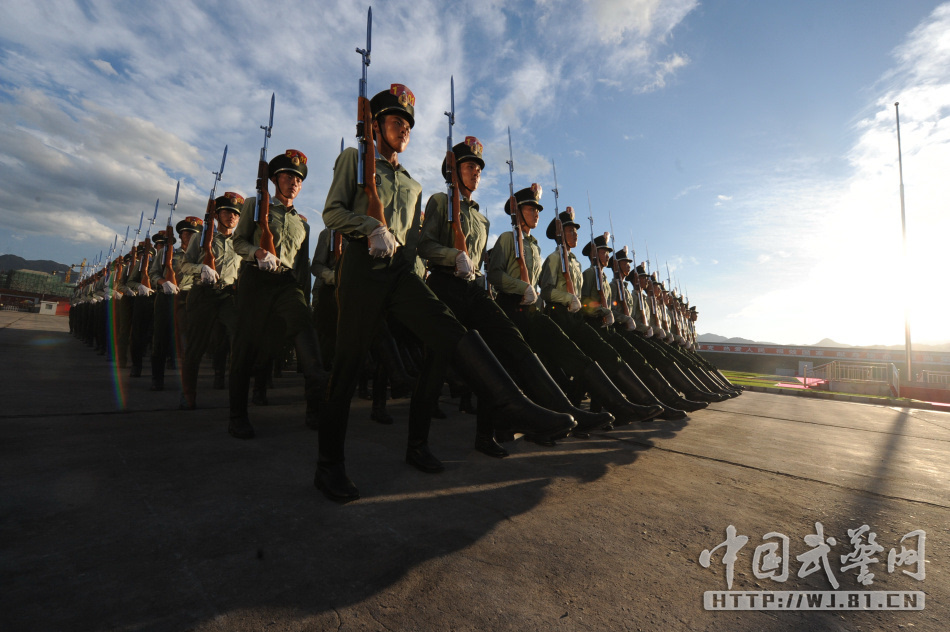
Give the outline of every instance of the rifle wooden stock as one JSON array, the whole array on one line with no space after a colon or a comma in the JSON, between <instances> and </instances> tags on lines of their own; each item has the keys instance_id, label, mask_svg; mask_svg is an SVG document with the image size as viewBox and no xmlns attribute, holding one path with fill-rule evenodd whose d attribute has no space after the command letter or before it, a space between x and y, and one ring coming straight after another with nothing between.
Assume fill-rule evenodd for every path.
<instances>
[{"instance_id":1,"label":"rifle wooden stock","mask_svg":"<svg viewBox=\"0 0 950 632\"><path fill-rule=\"evenodd\" d=\"M517 258L519 263L520 277L523 282L531 284L530 278L526 264L521 219L522 218L520 208L514 196L512 194L509 199L509 204L512 211L513 227L517 244L517 249L520 254Z\"/></svg>"},{"instance_id":2,"label":"rifle wooden stock","mask_svg":"<svg viewBox=\"0 0 950 632\"><path fill-rule=\"evenodd\" d=\"M384 215L383 206L378 194L376 187L375 143L373 129L373 118L369 99L362 97L358 97L358 118L363 134L363 175L364 191L368 200L367 215L379 221L383 227L388 226Z\"/></svg>"},{"instance_id":3,"label":"rifle wooden stock","mask_svg":"<svg viewBox=\"0 0 950 632\"><path fill-rule=\"evenodd\" d=\"M452 219L450 222L453 234L453 247L461 252L468 254L464 232L461 226L460 213L460 204L459 181L457 171L457 165L454 152L450 148L446 155L446 165L450 175L451 191L451 196L448 203L451 204L451 215Z\"/></svg>"},{"instance_id":4,"label":"rifle wooden stock","mask_svg":"<svg viewBox=\"0 0 950 632\"><path fill-rule=\"evenodd\" d=\"M622 313L627 316L630 316L630 312L628 303L626 297L625 280L620 270L620 264L615 257L612 266L614 276L617 280L618 292L619 296L618 298L622 307Z\"/></svg>"},{"instance_id":5,"label":"rifle wooden stock","mask_svg":"<svg viewBox=\"0 0 950 632\"><path fill-rule=\"evenodd\" d=\"M338 231L331 231L332 238L331 251L333 257L336 262L339 262L342 255L342 243L343 239L342 234Z\"/></svg>"},{"instance_id":6,"label":"rifle wooden stock","mask_svg":"<svg viewBox=\"0 0 950 632\"><path fill-rule=\"evenodd\" d=\"M274 244L273 235L269 225L269 206L270 200L267 182L269 173L268 165L266 161L262 160L259 163L259 167L257 183L257 190L260 195L259 212L259 218L258 222L261 233L261 237L259 247L263 249L276 257L276 249Z\"/></svg>"},{"instance_id":7,"label":"rifle wooden stock","mask_svg":"<svg viewBox=\"0 0 950 632\"><path fill-rule=\"evenodd\" d=\"M203 264L214 270L216 270L212 247L214 235L214 200L210 198L206 209L204 227L204 233L201 245L203 253Z\"/></svg>"},{"instance_id":8,"label":"rifle wooden stock","mask_svg":"<svg viewBox=\"0 0 950 632\"><path fill-rule=\"evenodd\" d=\"M168 225L166 229L166 241L163 252L164 280L176 285L178 284L176 275L173 268L173 260L174 248L172 242L172 226Z\"/></svg>"},{"instance_id":9,"label":"rifle wooden stock","mask_svg":"<svg viewBox=\"0 0 950 632\"><path fill-rule=\"evenodd\" d=\"M142 258L141 273L141 279L140 284L151 290L151 283L148 271L150 264L152 246L150 238L147 237L145 241L145 250Z\"/></svg>"},{"instance_id":10,"label":"rifle wooden stock","mask_svg":"<svg viewBox=\"0 0 950 632\"><path fill-rule=\"evenodd\" d=\"M570 273L569 256L566 244L564 240L563 231L563 224L559 216L555 218L555 224L558 247L562 264L562 274L565 280L567 291L572 294L576 295L572 278Z\"/></svg>"}]
</instances>

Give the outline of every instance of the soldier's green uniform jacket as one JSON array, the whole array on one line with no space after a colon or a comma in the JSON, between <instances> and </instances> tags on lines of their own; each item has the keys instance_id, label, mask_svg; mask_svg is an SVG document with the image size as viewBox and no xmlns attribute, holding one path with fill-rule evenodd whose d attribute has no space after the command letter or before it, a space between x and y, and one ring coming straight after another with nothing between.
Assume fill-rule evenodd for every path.
<instances>
[{"instance_id":1,"label":"soldier's green uniform jacket","mask_svg":"<svg viewBox=\"0 0 950 632\"><path fill-rule=\"evenodd\" d=\"M127 278L127 284L131 286L136 286L141 283L144 276L143 273L142 268L144 253L138 256ZM150 267L155 258L157 252L154 247L149 247L150 258Z\"/></svg>"},{"instance_id":2,"label":"soldier's green uniform jacket","mask_svg":"<svg viewBox=\"0 0 950 632\"><path fill-rule=\"evenodd\" d=\"M184 291L190 290L193 284L193 276L189 274L184 274L182 266L185 254L180 248L173 251L172 262L172 268L175 273L179 290ZM150 262L148 273L151 281L152 289L157 291L161 291L160 285L164 280L164 253L160 256L153 256ZM192 243L196 240L192 238Z\"/></svg>"},{"instance_id":3,"label":"soldier's green uniform jacket","mask_svg":"<svg viewBox=\"0 0 950 632\"><path fill-rule=\"evenodd\" d=\"M520 267L518 261L515 257L515 244L513 232L509 230L501 234L493 247L488 272L488 280L497 291L508 294L523 295L529 285L520 279ZM542 262L538 243L533 235L523 235L525 263L532 286L536 286L541 272Z\"/></svg>"},{"instance_id":4,"label":"soldier's green uniform jacket","mask_svg":"<svg viewBox=\"0 0 950 632\"><path fill-rule=\"evenodd\" d=\"M632 318L636 314L635 305L636 297L634 297L630 288L624 281L623 292L621 293L618 283L619 279L615 276L610 283L610 293L613 298L611 301L611 308L615 315L615 317L619 317L624 314L623 302L626 302L628 312Z\"/></svg>"},{"instance_id":5,"label":"soldier's green uniform jacket","mask_svg":"<svg viewBox=\"0 0 950 632\"><path fill-rule=\"evenodd\" d=\"M307 235L307 227L294 209L288 210L275 196L271 196L269 210L269 226L272 233L277 258L283 268L293 270L296 257ZM246 261L254 261L260 243L261 231L258 223L254 221L254 211L256 198L252 196L245 200L238 224L232 235L233 250Z\"/></svg>"},{"instance_id":6,"label":"soldier's green uniform jacket","mask_svg":"<svg viewBox=\"0 0 950 632\"><path fill-rule=\"evenodd\" d=\"M634 290L637 294L635 297L631 292L635 305L635 311L633 313L637 331L644 334L648 332L653 333L650 326L651 314L650 306L647 295L636 286Z\"/></svg>"},{"instance_id":7,"label":"soldier's green uniform jacket","mask_svg":"<svg viewBox=\"0 0 950 632\"><path fill-rule=\"evenodd\" d=\"M415 258L421 221L421 185L413 179L402 165L395 168L385 159L376 158L376 173L379 184L376 189L382 203L384 216L389 229L399 244L407 247L405 253L407 257ZM330 229L340 231L352 239L367 238L380 224L377 220L366 215L368 201L364 189L357 184L358 149L346 148L338 157L334 166L334 176L323 213L324 224Z\"/></svg>"},{"instance_id":8,"label":"soldier's green uniform jacket","mask_svg":"<svg viewBox=\"0 0 950 632\"><path fill-rule=\"evenodd\" d=\"M610 309L611 303L611 290L609 282L607 280L605 270L601 269L601 279L606 305L600 305L600 298L596 283L596 277L597 271L596 267L592 266L583 272L583 286L580 298L583 306L582 310L585 316L590 318L594 318L606 316ZM602 327L602 322L597 324Z\"/></svg>"},{"instance_id":9,"label":"soldier's green uniform jacket","mask_svg":"<svg viewBox=\"0 0 950 632\"><path fill-rule=\"evenodd\" d=\"M234 250L234 244L231 236L216 231L211 242L211 248L219 278L217 285L222 286L229 286L235 284L242 259ZM204 253L201 248L200 233L192 237L181 266L183 276L189 279L192 284L200 283L200 275L204 257Z\"/></svg>"},{"instance_id":10,"label":"soldier's green uniform jacket","mask_svg":"<svg viewBox=\"0 0 950 632\"><path fill-rule=\"evenodd\" d=\"M441 192L431 196L427 203L418 252L419 256L426 260L429 268L449 268L454 272L459 251L453 247L454 235L451 225L447 222L448 198L447 193ZM487 243L490 224L489 220L479 212L479 205L475 201L460 199L460 222L475 276L481 277L481 265Z\"/></svg>"},{"instance_id":11,"label":"soldier's green uniform jacket","mask_svg":"<svg viewBox=\"0 0 950 632\"><path fill-rule=\"evenodd\" d=\"M317 243L311 263L311 273L315 278L313 289L314 294L325 285L323 278L325 272L334 272L336 268L336 264L333 260L332 246L330 238L331 229L325 228L319 233ZM346 247L344 242L343 250Z\"/></svg>"},{"instance_id":12,"label":"soldier's green uniform jacket","mask_svg":"<svg viewBox=\"0 0 950 632\"><path fill-rule=\"evenodd\" d=\"M568 291L566 281L561 271L560 249L556 249L547 258L544 263L540 279L540 297L548 304L557 304L570 307L573 295ZM568 266L571 278L575 291L583 287L583 279L580 264L573 252L568 252Z\"/></svg>"}]
</instances>

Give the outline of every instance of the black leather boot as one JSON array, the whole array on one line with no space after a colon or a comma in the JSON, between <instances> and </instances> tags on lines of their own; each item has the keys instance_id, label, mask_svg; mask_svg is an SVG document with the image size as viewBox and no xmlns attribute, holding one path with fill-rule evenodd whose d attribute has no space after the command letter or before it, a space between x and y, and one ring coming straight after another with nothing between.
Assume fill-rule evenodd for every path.
<instances>
[{"instance_id":1,"label":"black leather boot","mask_svg":"<svg viewBox=\"0 0 950 632\"><path fill-rule=\"evenodd\" d=\"M628 398L636 401L641 404L646 404L660 406L663 410L655 419L667 421L675 421L685 419L688 415L682 410L667 406L656 397L630 368L623 362L611 376L616 385Z\"/></svg>"},{"instance_id":2,"label":"black leather boot","mask_svg":"<svg viewBox=\"0 0 950 632\"><path fill-rule=\"evenodd\" d=\"M663 371L663 374L676 389L682 392L687 399L695 401L714 402L723 401L725 398L702 389L689 379L688 375L684 373L680 366L674 362L668 365L667 370Z\"/></svg>"},{"instance_id":3,"label":"black leather boot","mask_svg":"<svg viewBox=\"0 0 950 632\"><path fill-rule=\"evenodd\" d=\"M426 442L410 441L407 447L406 458L406 462L422 472L429 473L438 473L444 471L444 466L441 461L432 454Z\"/></svg>"},{"instance_id":4,"label":"black leather boot","mask_svg":"<svg viewBox=\"0 0 950 632\"><path fill-rule=\"evenodd\" d=\"M346 474L344 464L340 462L334 463L318 462L314 483L317 488L329 499L340 503L344 503L359 499L360 495L358 489Z\"/></svg>"},{"instance_id":5,"label":"black leather boot","mask_svg":"<svg viewBox=\"0 0 950 632\"><path fill-rule=\"evenodd\" d=\"M523 359L516 369L517 378L527 395L535 402L544 407L556 412L567 413L574 417L577 424L574 430L578 432L587 433L601 428L614 421L614 416L608 412L593 412L585 411L575 407L550 375L536 354L531 354Z\"/></svg>"},{"instance_id":6,"label":"black leather boot","mask_svg":"<svg viewBox=\"0 0 950 632\"><path fill-rule=\"evenodd\" d=\"M553 412L538 406L529 400L515 384L475 330L470 330L460 339L455 351L454 364L459 374L472 388L481 401L483 397L491 399L492 407L487 413L493 418L495 429L549 437L558 436L574 428L576 424L571 415Z\"/></svg>"},{"instance_id":7,"label":"black leather boot","mask_svg":"<svg viewBox=\"0 0 950 632\"><path fill-rule=\"evenodd\" d=\"M667 406L689 412L693 412L707 407L709 403L693 401L682 397L679 392L674 389L658 371L644 373L642 380L649 389Z\"/></svg>"},{"instance_id":8,"label":"black leather boot","mask_svg":"<svg viewBox=\"0 0 950 632\"><path fill-rule=\"evenodd\" d=\"M613 425L622 425L635 422L645 422L663 413L663 407L656 405L641 406L630 402L605 373L597 363L593 362L584 371L583 378L590 393L609 411L613 414L616 420Z\"/></svg>"},{"instance_id":9,"label":"black leather boot","mask_svg":"<svg viewBox=\"0 0 950 632\"><path fill-rule=\"evenodd\" d=\"M492 421L488 416L486 411L490 408L483 399L479 398L478 407L476 411L477 418L476 423L475 449L488 456L495 458L503 458L509 456L508 451L495 439L495 433Z\"/></svg>"}]
</instances>

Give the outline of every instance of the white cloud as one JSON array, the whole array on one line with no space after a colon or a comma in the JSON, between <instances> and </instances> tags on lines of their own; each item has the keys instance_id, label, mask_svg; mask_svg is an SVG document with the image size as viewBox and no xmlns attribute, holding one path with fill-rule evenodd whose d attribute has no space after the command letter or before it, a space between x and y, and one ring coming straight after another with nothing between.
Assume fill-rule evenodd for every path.
<instances>
[{"instance_id":1,"label":"white cloud","mask_svg":"<svg viewBox=\"0 0 950 632\"><path fill-rule=\"evenodd\" d=\"M679 199L691 193L692 192L700 189L702 185L692 185L685 188L675 195L673 199Z\"/></svg>"},{"instance_id":2,"label":"white cloud","mask_svg":"<svg viewBox=\"0 0 950 632\"><path fill-rule=\"evenodd\" d=\"M104 60L96 59L91 61L104 75L118 76L118 72L114 68L110 62Z\"/></svg>"}]
</instances>

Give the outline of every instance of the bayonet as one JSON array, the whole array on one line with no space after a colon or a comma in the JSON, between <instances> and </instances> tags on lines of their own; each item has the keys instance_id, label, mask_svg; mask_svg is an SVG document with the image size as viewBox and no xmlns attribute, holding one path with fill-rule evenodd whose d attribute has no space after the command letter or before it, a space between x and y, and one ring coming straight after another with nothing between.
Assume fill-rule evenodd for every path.
<instances>
[{"instance_id":1,"label":"bayonet","mask_svg":"<svg viewBox=\"0 0 950 632\"><path fill-rule=\"evenodd\" d=\"M267 126L260 126L260 129L264 130L264 141L261 153L260 163L266 167L267 161L267 151L268 141L271 136L273 124L275 105L275 93L272 93L270 107L269 120ZM256 197L254 219L257 223L260 219L260 208L262 196L262 189L266 189L267 185L267 173L261 173L262 167L259 166L258 183L258 189Z\"/></svg>"},{"instance_id":2,"label":"bayonet","mask_svg":"<svg viewBox=\"0 0 950 632\"><path fill-rule=\"evenodd\" d=\"M454 75L450 77L450 100L451 106L450 111L443 112L448 119L447 152L447 160L450 160L453 164L447 164L450 169L454 166L454 161L450 155L453 154L453 127L455 123L454 82ZM447 209L447 221L451 224L453 221L453 191L456 174L450 172L446 179L448 200Z\"/></svg>"},{"instance_id":3,"label":"bayonet","mask_svg":"<svg viewBox=\"0 0 950 632\"><path fill-rule=\"evenodd\" d=\"M180 184L180 179L176 185L176 191L173 203L168 204L171 208L167 224L168 227L171 227L173 219L173 214L177 207L178 200L179 196ZM168 237L170 242L170 235L165 236Z\"/></svg>"},{"instance_id":4,"label":"bayonet","mask_svg":"<svg viewBox=\"0 0 950 632\"><path fill-rule=\"evenodd\" d=\"M367 70L371 62L372 7L368 8L367 21L366 49L356 48L356 52L360 54L362 59L362 72L359 84L359 92L357 133L359 149L358 155L357 184L361 187L365 185L364 174L367 145L367 136L372 137L371 116L367 117L363 110L369 107L367 91Z\"/></svg>"}]
</instances>

